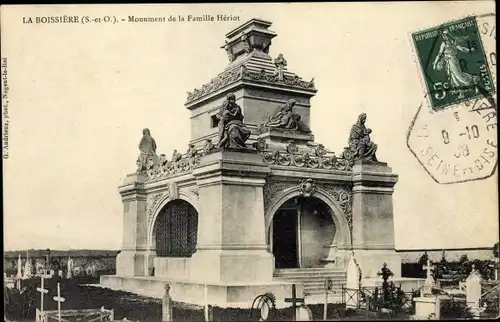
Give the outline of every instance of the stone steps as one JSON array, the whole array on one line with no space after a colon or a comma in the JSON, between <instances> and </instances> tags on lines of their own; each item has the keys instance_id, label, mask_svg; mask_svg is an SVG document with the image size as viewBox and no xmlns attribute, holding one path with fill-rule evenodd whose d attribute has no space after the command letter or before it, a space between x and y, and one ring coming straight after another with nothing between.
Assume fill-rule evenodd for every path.
<instances>
[{"instance_id":1,"label":"stone steps","mask_svg":"<svg viewBox=\"0 0 500 322\"><path fill-rule=\"evenodd\" d=\"M324 294L324 285L327 278L331 278L334 289L340 289L346 282L347 278L345 270L318 268L300 268L298 269L286 269L276 270L274 274L274 278L280 280L284 280L289 282L293 282L304 285L304 291L305 295L317 295Z\"/></svg>"}]
</instances>

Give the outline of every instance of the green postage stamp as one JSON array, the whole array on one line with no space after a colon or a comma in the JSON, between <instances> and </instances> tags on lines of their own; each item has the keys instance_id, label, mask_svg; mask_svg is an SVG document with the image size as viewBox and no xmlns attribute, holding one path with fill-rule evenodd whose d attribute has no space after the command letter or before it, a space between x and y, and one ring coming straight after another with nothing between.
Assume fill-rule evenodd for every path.
<instances>
[{"instance_id":1,"label":"green postage stamp","mask_svg":"<svg viewBox=\"0 0 500 322\"><path fill-rule=\"evenodd\" d=\"M491 95L495 91L495 87L481 40L480 31L475 17L468 17L460 20L451 22L432 28L414 33L412 37L427 90L430 106L435 110L441 110L446 107L481 96Z\"/></svg>"}]
</instances>

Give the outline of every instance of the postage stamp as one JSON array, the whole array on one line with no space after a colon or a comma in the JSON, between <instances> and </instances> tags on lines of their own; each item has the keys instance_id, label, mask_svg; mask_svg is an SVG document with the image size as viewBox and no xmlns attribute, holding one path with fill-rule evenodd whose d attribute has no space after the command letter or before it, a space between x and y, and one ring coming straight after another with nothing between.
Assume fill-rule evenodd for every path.
<instances>
[{"instance_id":1,"label":"postage stamp","mask_svg":"<svg viewBox=\"0 0 500 322\"><path fill-rule=\"evenodd\" d=\"M412 38L416 51L427 90L430 105L435 111L454 104L482 96L486 93L493 93L495 88L489 68L480 33L480 29L476 17L469 17L448 23L412 34Z\"/></svg>"},{"instance_id":2,"label":"postage stamp","mask_svg":"<svg viewBox=\"0 0 500 322\"><path fill-rule=\"evenodd\" d=\"M446 184L485 179L493 175L497 168L497 123L496 84L496 26L494 13L474 17L470 17L412 34L412 40L415 46L427 89L424 99L408 130L407 143L410 150L425 170L437 183Z\"/></svg>"}]
</instances>

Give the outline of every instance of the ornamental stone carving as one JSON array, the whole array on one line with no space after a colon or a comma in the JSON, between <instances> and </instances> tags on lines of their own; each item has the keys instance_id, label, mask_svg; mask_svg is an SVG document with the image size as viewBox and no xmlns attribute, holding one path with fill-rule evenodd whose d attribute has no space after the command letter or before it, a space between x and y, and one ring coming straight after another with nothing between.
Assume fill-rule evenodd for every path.
<instances>
[{"instance_id":1,"label":"ornamental stone carving","mask_svg":"<svg viewBox=\"0 0 500 322\"><path fill-rule=\"evenodd\" d=\"M265 140L263 138L259 138L256 142L253 143L253 146L257 151L262 152L267 148L267 144Z\"/></svg>"},{"instance_id":2,"label":"ornamental stone carving","mask_svg":"<svg viewBox=\"0 0 500 322\"><path fill-rule=\"evenodd\" d=\"M211 139L207 139L203 147L203 153L206 154L213 150L215 147L215 145L213 144Z\"/></svg>"},{"instance_id":3,"label":"ornamental stone carving","mask_svg":"<svg viewBox=\"0 0 500 322\"><path fill-rule=\"evenodd\" d=\"M232 47L226 39L225 44L225 45L220 48L226 49L225 50L228 56L229 61L232 62L234 61L236 57L235 55Z\"/></svg>"},{"instance_id":4,"label":"ornamental stone carving","mask_svg":"<svg viewBox=\"0 0 500 322\"><path fill-rule=\"evenodd\" d=\"M147 196L147 208L146 212L147 214L147 221L149 225L154 215L154 212L156 208L160 201L164 199L169 197L169 190L167 186L166 191L164 191L155 193Z\"/></svg>"},{"instance_id":5,"label":"ornamental stone carving","mask_svg":"<svg viewBox=\"0 0 500 322\"><path fill-rule=\"evenodd\" d=\"M314 193L316 189L316 185L313 179L308 178L310 179L305 179L301 181L300 186L301 195L305 197L309 197Z\"/></svg>"},{"instance_id":6,"label":"ornamental stone carving","mask_svg":"<svg viewBox=\"0 0 500 322\"><path fill-rule=\"evenodd\" d=\"M333 153L327 153L324 151L324 147L317 147L313 154L308 152L302 153L298 153L298 147L293 143L286 146L286 152L278 149L263 152L264 154L264 162L271 165L291 166L296 167L305 168L333 170L348 171L352 171L352 163L342 157L338 157Z\"/></svg>"},{"instance_id":7,"label":"ornamental stone carving","mask_svg":"<svg viewBox=\"0 0 500 322\"><path fill-rule=\"evenodd\" d=\"M172 157L171 161L167 160L165 154L161 154L158 162L152 162L151 159L146 168L146 173L148 180L164 178L172 176L176 174L180 174L185 173L190 171L199 163L201 155L194 147L192 144L190 144L187 151L184 155L176 150L173 151Z\"/></svg>"},{"instance_id":8,"label":"ornamental stone carving","mask_svg":"<svg viewBox=\"0 0 500 322\"><path fill-rule=\"evenodd\" d=\"M321 189L327 191L339 205L341 209L344 213L350 230L352 233L352 190L347 187L335 186L325 185L321 185Z\"/></svg>"},{"instance_id":9,"label":"ornamental stone carving","mask_svg":"<svg viewBox=\"0 0 500 322\"><path fill-rule=\"evenodd\" d=\"M191 191L196 198L198 199L199 197L199 188L200 187L196 186L192 188Z\"/></svg>"},{"instance_id":10,"label":"ornamental stone carving","mask_svg":"<svg viewBox=\"0 0 500 322\"><path fill-rule=\"evenodd\" d=\"M294 184L293 183L285 182L272 182L265 185L263 190L264 198L264 210L267 211L269 207L269 206L278 194L289 188L294 186Z\"/></svg>"},{"instance_id":11,"label":"ornamental stone carving","mask_svg":"<svg viewBox=\"0 0 500 322\"><path fill-rule=\"evenodd\" d=\"M246 66L242 65L239 69L232 69L211 80L208 84L203 85L201 89L197 89L187 93L187 103L193 102L197 99L205 96L239 80L251 80L266 83L274 84L274 83L287 85L296 88L316 91L314 80L309 81L305 81L298 76L284 76L282 81L279 80L279 75L268 73L263 69L261 71L257 72L250 71Z\"/></svg>"}]
</instances>

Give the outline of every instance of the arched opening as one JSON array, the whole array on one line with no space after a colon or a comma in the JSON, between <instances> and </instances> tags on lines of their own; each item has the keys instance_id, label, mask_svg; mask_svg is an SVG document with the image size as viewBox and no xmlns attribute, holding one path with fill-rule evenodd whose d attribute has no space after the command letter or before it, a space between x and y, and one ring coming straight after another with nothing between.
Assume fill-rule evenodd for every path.
<instances>
[{"instance_id":1,"label":"arched opening","mask_svg":"<svg viewBox=\"0 0 500 322\"><path fill-rule=\"evenodd\" d=\"M198 220L198 214L195 208L189 203L183 200L178 199L167 203L161 210L158 215L153 230L153 244L155 247L157 257L189 257L196 251Z\"/></svg>"},{"instance_id":2,"label":"arched opening","mask_svg":"<svg viewBox=\"0 0 500 322\"><path fill-rule=\"evenodd\" d=\"M271 244L273 254L275 258L275 267L279 269L292 268L301 268L324 267L322 260L328 256L328 246L331 245L335 237L336 229L332 216L332 210L326 203L319 199L314 197L295 197L287 201L279 207L273 217L270 232L272 232Z\"/></svg>"}]
</instances>

